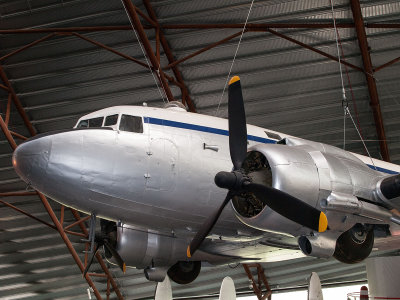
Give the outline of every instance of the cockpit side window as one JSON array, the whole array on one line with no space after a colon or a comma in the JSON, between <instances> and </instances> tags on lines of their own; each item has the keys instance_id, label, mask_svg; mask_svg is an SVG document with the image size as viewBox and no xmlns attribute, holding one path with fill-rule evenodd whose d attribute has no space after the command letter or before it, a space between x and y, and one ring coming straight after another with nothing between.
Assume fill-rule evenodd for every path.
<instances>
[{"instance_id":1,"label":"cockpit side window","mask_svg":"<svg viewBox=\"0 0 400 300\"><path fill-rule=\"evenodd\" d=\"M114 115L107 116L105 120L104 126L112 126L117 124L118 118L118 114L114 114Z\"/></svg>"},{"instance_id":2,"label":"cockpit side window","mask_svg":"<svg viewBox=\"0 0 400 300\"><path fill-rule=\"evenodd\" d=\"M122 131L134 132L139 133L143 133L143 126L142 117L128 115L124 115L124 113L121 117L120 125L119 129Z\"/></svg>"},{"instance_id":3,"label":"cockpit side window","mask_svg":"<svg viewBox=\"0 0 400 300\"><path fill-rule=\"evenodd\" d=\"M81 128L96 127L100 127L102 126L104 117L98 117L96 118L89 119L83 120L81 120L77 126L77 128Z\"/></svg>"},{"instance_id":4,"label":"cockpit side window","mask_svg":"<svg viewBox=\"0 0 400 300\"><path fill-rule=\"evenodd\" d=\"M89 124L88 120L81 120L77 126L77 128L87 128Z\"/></svg>"},{"instance_id":5,"label":"cockpit side window","mask_svg":"<svg viewBox=\"0 0 400 300\"><path fill-rule=\"evenodd\" d=\"M89 119L89 127L100 127L102 126L104 117L97 117L99 118L95 118Z\"/></svg>"}]
</instances>

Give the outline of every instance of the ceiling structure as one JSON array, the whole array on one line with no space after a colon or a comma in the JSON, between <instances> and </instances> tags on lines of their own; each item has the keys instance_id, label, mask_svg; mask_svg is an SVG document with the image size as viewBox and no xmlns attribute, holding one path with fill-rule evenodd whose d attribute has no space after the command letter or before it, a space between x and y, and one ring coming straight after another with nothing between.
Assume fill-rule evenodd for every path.
<instances>
[{"instance_id":1,"label":"ceiling structure","mask_svg":"<svg viewBox=\"0 0 400 300\"><path fill-rule=\"evenodd\" d=\"M249 12L251 0L213 1L162 0L158 1L100 0L0 0L0 107L2 128L0 146L0 299L87 299L88 281L82 278L77 261L83 259L84 244L79 243L86 230L83 225L64 228L78 221L80 215L30 191L14 172L11 163L12 148L27 137L40 133L73 127L79 117L95 110L115 105L138 105L161 106L168 100L181 100L192 112L227 117L227 95L223 92L230 70L241 77L248 123L316 141L343 147L350 151L365 154L365 149L349 115L344 119L344 106L348 105L353 121L359 128L371 156L400 163L399 117L400 71L400 3L396 1L335 0L333 11L329 0L286 1L280 0L254 1L242 39L243 26ZM345 265L335 261L303 258L297 260L262 264L272 289L303 286L310 271L317 271L325 284L366 280L365 264ZM104 277L89 276L102 298L107 299L107 277L125 299L144 299L152 297L155 285L144 278L142 271L131 269L123 276L117 268L109 267L112 276ZM223 266L216 269L204 269L198 279L188 286L173 286L174 296L185 297L216 292L223 277L230 274L239 290L248 291L249 281L242 267ZM341 79L338 60L338 47L347 102L343 101ZM336 42L334 19L338 28L339 48ZM23 210L27 215L12 209L10 205ZM93 270L100 271L101 267L98 263ZM111 299L118 297L111 289Z\"/></svg>"}]
</instances>

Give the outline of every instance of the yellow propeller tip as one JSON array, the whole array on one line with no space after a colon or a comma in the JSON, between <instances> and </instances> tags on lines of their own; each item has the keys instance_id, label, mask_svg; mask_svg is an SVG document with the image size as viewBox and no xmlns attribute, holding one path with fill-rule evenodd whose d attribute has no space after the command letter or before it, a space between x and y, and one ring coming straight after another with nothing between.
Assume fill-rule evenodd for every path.
<instances>
[{"instance_id":1,"label":"yellow propeller tip","mask_svg":"<svg viewBox=\"0 0 400 300\"><path fill-rule=\"evenodd\" d=\"M123 273L126 273L126 264L124 262L123 267Z\"/></svg>"},{"instance_id":2,"label":"yellow propeller tip","mask_svg":"<svg viewBox=\"0 0 400 300\"><path fill-rule=\"evenodd\" d=\"M239 76L235 76L231 78L229 82L229 86L230 85L238 81L240 81L240 80Z\"/></svg>"},{"instance_id":3,"label":"yellow propeller tip","mask_svg":"<svg viewBox=\"0 0 400 300\"><path fill-rule=\"evenodd\" d=\"M328 226L328 220L326 216L323 212L320 213L319 222L319 226L318 231L321 232L327 231L326 230Z\"/></svg>"},{"instance_id":4,"label":"yellow propeller tip","mask_svg":"<svg viewBox=\"0 0 400 300\"><path fill-rule=\"evenodd\" d=\"M190 244L189 246L188 244L187 251L187 257L190 258L191 258Z\"/></svg>"}]
</instances>

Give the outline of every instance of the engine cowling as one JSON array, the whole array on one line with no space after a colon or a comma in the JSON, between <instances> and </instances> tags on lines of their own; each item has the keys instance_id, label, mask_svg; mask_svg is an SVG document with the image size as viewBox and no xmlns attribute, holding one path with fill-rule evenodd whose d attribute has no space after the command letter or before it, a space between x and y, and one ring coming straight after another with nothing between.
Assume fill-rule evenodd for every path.
<instances>
[{"instance_id":1,"label":"engine cowling","mask_svg":"<svg viewBox=\"0 0 400 300\"><path fill-rule=\"evenodd\" d=\"M139 269L143 269L145 276L148 280L162 282L167 274L173 281L180 284L186 284L191 282L199 275L201 267L201 260L212 260L213 256L207 255L200 251L190 260L187 259L185 250L188 243L186 239L151 232L131 226L121 224L118 226L113 222L103 220L102 224L106 224L102 228L125 263L129 266L133 266ZM105 251L106 257L112 261L111 253Z\"/></svg>"},{"instance_id":2,"label":"engine cowling","mask_svg":"<svg viewBox=\"0 0 400 300\"><path fill-rule=\"evenodd\" d=\"M312 256L320 258L328 258L332 256L344 263L351 264L360 262L370 255L374 242L374 233L372 226L357 224L343 233L337 232L332 232L324 234L318 234L311 236L301 236L298 240L299 246L303 253L308 256Z\"/></svg>"},{"instance_id":3,"label":"engine cowling","mask_svg":"<svg viewBox=\"0 0 400 300\"><path fill-rule=\"evenodd\" d=\"M150 232L146 230L141 230L125 224L117 227L117 242L116 249L128 266L134 266L140 269L144 269L148 267L160 267L171 266L177 262L180 258L185 257L185 251L187 242L183 239L179 239L173 237Z\"/></svg>"},{"instance_id":4,"label":"engine cowling","mask_svg":"<svg viewBox=\"0 0 400 300\"><path fill-rule=\"evenodd\" d=\"M224 264L231 261L230 257L226 255L220 255L199 250L190 258L187 257L186 251L189 240L185 238L179 238L172 235L168 235L150 231L125 224L120 224L116 226L115 222L105 221L101 223L108 225L104 229L104 233L108 235L111 242L127 266L132 266L138 269L143 269L147 279L153 281L163 281L167 273L174 282L181 284L186 284L192 282L199 275L201 267L201 262L205 261L211 264ZM112 261L111 254L105 251L106 257Z\"/></svg>"},{"instance_id":5,"label":"engine cowling","mask_svg":"<svg viewBox=\"0 0 400 300\"><path fill-rule=\"evenodd\" d=\"M349 217L345 223L341 220L347 213L350 217L351 212L339 212L342 218L338 218L338 212L327 209L321 205L333 194L347 195L356 199L359 198L376 201L375 193L377 180L384 176L372 170L359 159L347 151L328 145L306 141L301 139L291 138L285 140L279 144L259 144L249 149L247 157L242 166L246 173L255 182L270 186L285 192L303 201L312 206L325 212L328 218L330 230L339 232L338 236L352 227L359 221ZM284 233L295 236L310 235L311 230L304 227L281 216L267 207L253 195L248 193L237 196L232 201L237 216L243 223L260 230Z\"/></svg>"},{"instance_id":6,"label":"engine cowling","mask_svg":"<svg viewBox=\"0 0 400 300\"><path fill-rule=\"evenodd\" d=\"M283 191L306 202L311 206L316 207L319 199L319 182L318 171L312 159L308 153L301 149L296 149L282 145L258 145L250 149L250 151L242 166L247 174L255 182L270 186ZM232 202L238 217L243 223L261 230L285 233L296 235L305 234L302 226L281 216L269 208L265 206L253 194L244 194L234 197Z\"/></svg>"}]
</instances>

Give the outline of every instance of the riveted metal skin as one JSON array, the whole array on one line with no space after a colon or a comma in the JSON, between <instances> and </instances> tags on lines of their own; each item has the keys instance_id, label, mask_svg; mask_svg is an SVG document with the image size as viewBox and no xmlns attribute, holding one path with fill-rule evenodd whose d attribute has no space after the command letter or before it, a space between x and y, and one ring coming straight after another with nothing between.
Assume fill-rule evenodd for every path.
<instances>
[{"instance_id":1,"label":"riveted metal skin","mask_svg":"<svg viewBox=\"0 0 400 300\"><path fill-rule=\"evenodd\" d=\"M337 218L337 210L321 206L321 202L325 204L332 194L338 193L350 197L357 203L358 213L369 211L370 216L376 205L369 208L368 203L361 203L357 198L375 201L375 183L386 176L365 165L359 158L344 150L324 144L311 142L295 138L285 138L285 144L260 144L252 147L248 150L262 153L267 159L272 175L272 187L285 192L303 201L316 208L326 212L329 222L329 229L343 231L351 228L359 219L352 217L352 203L348 202L345 206L346 208L341 210L340 214L347 216L350 221L343 222ZM251 227L274 232L280 232L282 228L294 236L308 235L310 230L282 217L266 206L259 214L250 218L243 217L237 209L236 211L240 220ZM379 207L373 217L382 216ZM386 211L384 220L387 221L390 214ZM381 222L375 219L376 224Z\"/></svg>"},{"instance_id":2,"label":"riveted metal skin","mask_svg":"<svg viewBox=\"0 0 400 300\"><path fill-rule=\"evenodd\" d=\"M220 171L231 172L233 166L229 153L228 122L223 119L176 110L145 107L121 106L108 108L86 115L80 119L94 118L116 114L128 114L143 118L143 132L139 133L118 130L118 123L113 129L107 128L74 130L42 135L22 143L14 152L13 165L17 173L29 184L54 200L88 214L95 213L98 217L145 229L145 233L132 233L125 236L139 244L126 243L121 249L127 264L144 268L151 266L150 257L162 266L174 264L179 259L187 260L187 244L213 210L219 207L226 195L226 190L218 187L214 182L215 175ZM285 139L285 145L274 144L278 142L268 137L263 128L247 125L248 151L258 151L267 159L272 177L271 186L327 213L329 231L342 232L351 228L357 223L382 223L373 219L322 207L320 202L335 194L352 195L358 199L368 199L371 206L362 205L364 212L374 210L374 203L383 204L376 190L380 180L393 176L371 169L369 158L349 153L337 148L275 133ZM232 242L238 246L226 256L224 261L237 261L243 245L253 257L264 257L263 250L242 242L243 235L257 238L310 236L310 230L277 214L266 206L258 214L248 218L242 216L231 206L227 204L210 234L223 244ZM209 252L199 250L200 257L193 256L191 260L204 260L219 264L222 253L216 245L209 243ZM374 164L382 170L400 171L398 166L375 160ZM156 244L171 250L168 257L158 252ZM205 148L204 144L218 146L219 151ZM153 253L135 249L140 246L147 249L153 249ZM256 174L249 174L253 179L257 180ZM216 256L210 255L211 249Z\"/></svg>"}]
</instances>

